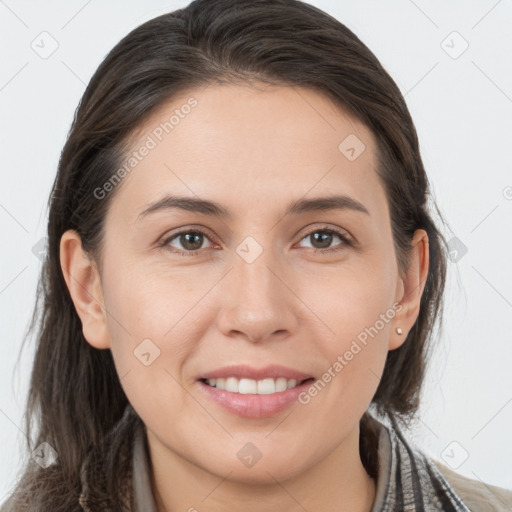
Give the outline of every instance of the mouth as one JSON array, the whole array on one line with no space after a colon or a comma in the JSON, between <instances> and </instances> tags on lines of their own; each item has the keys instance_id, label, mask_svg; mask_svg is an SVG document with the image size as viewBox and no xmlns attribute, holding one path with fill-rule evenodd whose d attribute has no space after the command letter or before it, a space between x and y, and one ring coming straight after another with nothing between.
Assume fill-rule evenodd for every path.
<instances>
[{"instance_id":1,"label":"mouth","mask_svg":"<svg viewBox=\"0 0 512 512\"><path fill-rule=\"evenodd\" d=\"M246 419L261 419L275 417L293 405L298 403L300 395L306 391L314 380L312 376L302 380L279 378L275 379L269 378L256 381L251 379L228 377L226 378L202 378L197 380L199 391L212 405L235 416Z\"/></svg>"},{"instance_id":2,"label":"mouth","mask_svg":"<svg viewBox=\"0 0 512 512\"><path fill-rule=\"evenodd\" d=\"M267 378L259 380L245 378L239 379L235 377L229 377L225 378L201 378L199 381L210 387L223 391L240 394L263 395L270 395L287 391L303 385L309 382L313 382L314 378L310 377L302 380L294 379L288 379L284 377L274 378Z\"/></svg>"}]
</instances>

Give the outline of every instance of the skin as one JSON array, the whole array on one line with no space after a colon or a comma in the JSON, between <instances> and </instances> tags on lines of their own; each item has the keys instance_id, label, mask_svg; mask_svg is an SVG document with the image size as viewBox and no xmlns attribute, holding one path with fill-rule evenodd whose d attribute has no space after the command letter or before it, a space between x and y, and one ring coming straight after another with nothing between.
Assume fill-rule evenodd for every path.
<instances>
[{"instance_id":1,"label":"skin","mask_svg":"<svg viewBox=\"0 0 512 512\"><path fill-rule=\"evenodd\" d=\"M370 130L325 97L313 90L270 86L257 89L243 85L213 85L174 98L151 117L132 138L135 151L153 130L193 95L198 104L118 185L106 218L100 273L96 260L83 252L78 234L68 230L61 239L61 264L88 343L99 349L111 349L125 394L146 425L151 460L153 488L159 511L173 512L191 510L263 512L281 510L370 511L375 497L375 483L364 470L359 454L359 421L377 389L388 351L400 347L416 319L428 269L428 240L425 231L418 230L411 241L410 267L402 272L397 266L385 190L376 172L375 139ZM295 403L283 412L267 419L248 419L233 415L205 397L196 380L202 373L231 364L245 364L260 367L273 363L292 367L320 378L365 328L371 326L398 301L401 311L306 405ZM217 201L232 213L230 220L172 208L137 218L143 210L167 193ZM364 204L369 213L346 209L283 215L290 201L334 194L344 194ZM208 236L199 239L197 254L182 256L171 251L191 251L183 237L176 237L160 248L158 241L187 228L204 230ZM160 355L147 367L133 354L136 347L147 337L160 349ZM337 147L349 134L355 134L367 148L352 162ZM248 235L255 239L264 251L250 264L235 251ZM236 454L249 441L263 454L255 465L246 468ZM325 228L338 229L353 243L345 243L335 235L324 245L309 235ZM314 252L314 248L339 248L331 253Z\"/></svg>"}]
</instances>

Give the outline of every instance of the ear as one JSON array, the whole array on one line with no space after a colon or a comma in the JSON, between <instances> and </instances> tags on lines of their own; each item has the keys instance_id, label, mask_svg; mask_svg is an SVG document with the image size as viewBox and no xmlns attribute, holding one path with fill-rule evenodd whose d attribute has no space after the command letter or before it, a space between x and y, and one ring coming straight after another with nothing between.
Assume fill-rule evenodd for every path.
<instances>
[{"instance_id":1,"label":"ear","mask_svg":"<svg viewBox=\"0 0 512 512\"><path fill-rule=\"evenodd\" d=\"M80 234L73 230L68 230L62 236L60 242L60 262L64 278L76 310L82 324L83 335L89 344L98 349L105 349L110 347L110 338L108 334L107 321L99 272L93 259L83 251Z\"/></svg>"},{"instance_id":2,"label":"ear","mask_svg":"<svg viewBox=\"0 0 512 512\"><path fill-rule=\"evenodd\" d=\"M429 253L428 236L425 230L419 229L414 233L409 254L409 264L404 276L398 278L396 299L402 308L397 308L397 312L394 318L389 343L389 350L393 350L400 347L405 341L409 332L412 328L419 314L420 308L420 303L428 274L429 266ZM396 332L397 327L402 330L402 335Z\"/></svg>"}]
</instances>

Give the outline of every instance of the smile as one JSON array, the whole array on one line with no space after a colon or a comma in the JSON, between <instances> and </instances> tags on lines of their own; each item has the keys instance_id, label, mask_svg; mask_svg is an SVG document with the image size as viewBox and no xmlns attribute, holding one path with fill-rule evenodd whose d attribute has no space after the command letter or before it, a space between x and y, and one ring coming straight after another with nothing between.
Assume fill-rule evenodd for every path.
<instances>
[{"instance_id":1,"label":"smile","mask_svg":"<svg viewBox=\"0 0 512 512\"><path fill-rule=\"evenodd\" d=\"M229 378L203 379L208 385L215 388L233 393L267 395L282 392L293 388L313 378L306 379L302 381L295 379L288 379L284 377L280 377L276 379L272 378L257 380L245 378L239 379L235 377L227 377Z\"/></svg>"}]
</instances>

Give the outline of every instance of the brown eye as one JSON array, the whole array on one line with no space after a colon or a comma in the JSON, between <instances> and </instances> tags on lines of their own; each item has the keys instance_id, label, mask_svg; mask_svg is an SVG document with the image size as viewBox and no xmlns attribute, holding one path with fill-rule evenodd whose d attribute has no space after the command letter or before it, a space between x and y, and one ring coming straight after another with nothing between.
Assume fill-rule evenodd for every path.
<instances>
[{"instance_id":1,"label":"brown eye","mask_svg":"<svg viewBox=\"0 0 512 512\"><path fill-rule=\"evenodd\" d=\"M182 245L182 247L188 250L197 250L201 248L203 240L203 235L197 232L190 232L188 233L180 234L178 239Z\"/></svg>"},{"instance_id":2,"label":"brown eye","mask_svg":"<svg viewBox=\"0 0 512 512\"><path fill-rule=\"evenodd\" d=\"M327 231L318 231L310 235L313 245L317 248L328 248L331 244L334 237L333 233L325 232Z\"/></svg>"},{"instance_id":3,"label":"brown eye","mask_svg":"<svg viewBox=\"0 0 512 512\"><path fill-rule=\"evenodd\" d=\"M350 242L346 236L337 230L329 229L317 229L310 232L301 239L301 241L310 240L310 247L316 252L322 252L324 253L343 249L345 246L350 245ZM342 243L335 243L337 239ZM333 242L336 244L332 247Z\"/></svg>"},{"instance_id":4,"label":"brown eye","mask_svg":"<svg viewBox=\"0 0 512 512\"><path fill-rule=\"evenodd\" d=\"M162 246L169 247L171 252L177 253L183 255L193 255L203 249L203 244L205 240L209 240L209 237L201 231L195 230L187 230L189 231L184 231L174 234L163 241ZM172 244L179 244L177 246Z\"/></svg>"}]
</instances>

